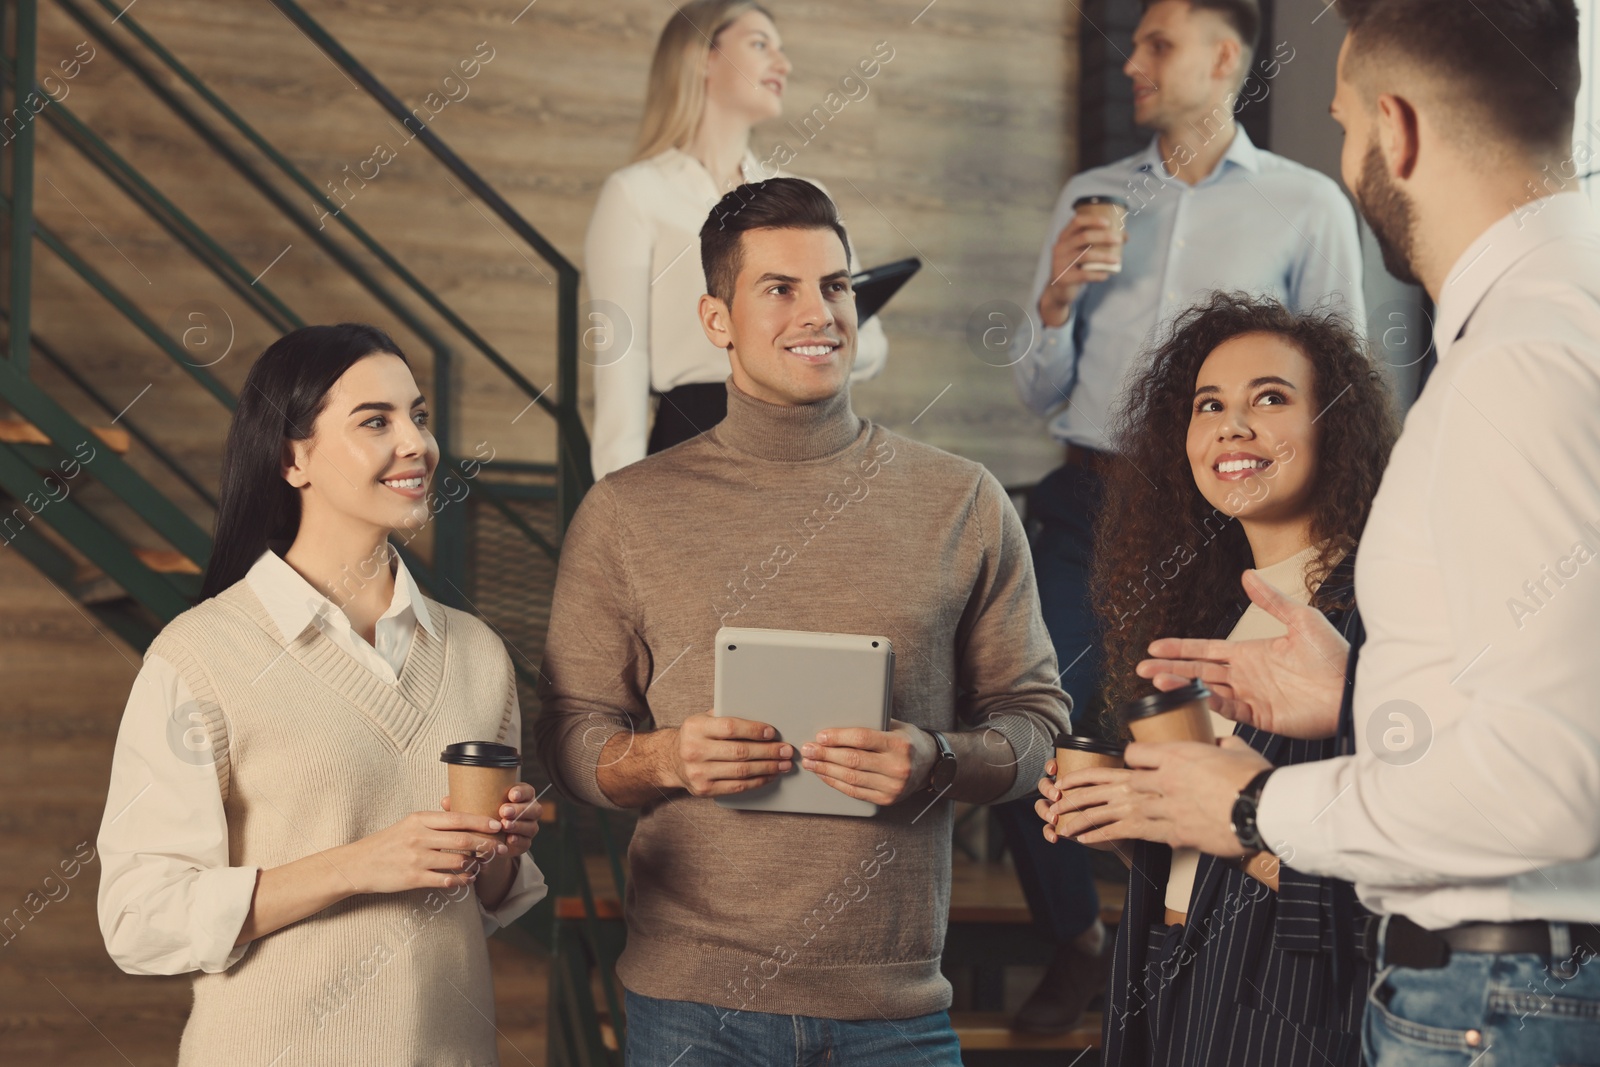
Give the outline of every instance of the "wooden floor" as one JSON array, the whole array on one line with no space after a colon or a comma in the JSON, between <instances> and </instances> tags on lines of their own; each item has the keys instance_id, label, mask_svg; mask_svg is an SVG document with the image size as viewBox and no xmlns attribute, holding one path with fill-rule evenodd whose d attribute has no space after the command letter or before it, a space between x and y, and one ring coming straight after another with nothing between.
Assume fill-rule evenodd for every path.
<instances>
[{"instance_id":1,"label":"wooden floor","mask_svg":"<svg viewBox=\"0 0 1600 1067\"><path fill-rule=\"evenodd\" d=\"M95 626L12 550L0 546L0 781L8 802L0 807L0 1063L78 1067L132 1064L147 1067L173 1064L191 999L189 977L126 976L104 952L95 909L100 870L94 861L73 866L74 856L90 856L102 814L115 733L139 660L139 654ZM501 1063L509 1067L545 1063L547 966L543 958L497 938L491 940ZM64 878L63 860L77 876Z\"/></svg>"}]
</instances>

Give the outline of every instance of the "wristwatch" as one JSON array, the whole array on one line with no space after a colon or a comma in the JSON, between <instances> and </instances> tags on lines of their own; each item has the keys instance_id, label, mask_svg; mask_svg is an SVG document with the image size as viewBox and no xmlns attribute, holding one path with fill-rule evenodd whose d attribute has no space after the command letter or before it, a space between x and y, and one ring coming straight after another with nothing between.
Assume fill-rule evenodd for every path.
<instances>
[{"instance_id":1,"label":"wristwatch","mask_svg":"<svg viewBox=\"0 0 1600 1067\"><path fill-rule=\"evenodd\" d=\"M933 730L926 730L933 738L938 749L938 754L934 763L927 788L937 794L942 793L950 788L956 780L958 765L957 757L943 734Z\"/></svg>"},{"instance_id":2,"label":"wristwatch","mask_svg":"<svg viewBox=\"0 0 1600 1067\"><path fill-rule=\"evenodd\" d=\"M1267 851L1267 846L1260 833L1257 821L1257 810L1260 798L1269 777L1276 768L1268 768L1257 775L1238 793L1232 811L1231 829L1243 847L1248 851Z\"/></svg>"}]
</instances>

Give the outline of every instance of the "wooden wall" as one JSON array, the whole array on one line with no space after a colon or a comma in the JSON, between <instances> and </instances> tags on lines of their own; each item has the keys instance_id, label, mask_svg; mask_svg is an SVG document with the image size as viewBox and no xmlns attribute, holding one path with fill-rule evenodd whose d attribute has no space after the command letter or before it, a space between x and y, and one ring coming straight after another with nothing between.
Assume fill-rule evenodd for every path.
<instances>
[{"instance_id":1,"label":"wooden wall","mask_svg":"<svg viewBox=\"0 0 1600 1067\"><path fill-rule=\"evenodd\" d=\"M866 264L920 253L929 265L885 314L892 359L883 377L858 391L863 413L987 463L1008 483L1032 480L1056 458L1039 424L1019 409L1006 369L987 366L969 351L963 327L976 308L998 298L1023 303L1043 221L1071 165L1074 32L1067 5L1038 0L1001 6L970 0L856 3L809 0L776 8L795 70L787 102L791 116L809 112L853 65L884 41L894 54L863 100L849 103L799 155L792 169L830 185ZM580 267L584 228L601 180L629 159L653 40L672 7L660 0L541 0L517 17L517 4L471 0L448 6L392 1L310 4L310 9L409 104L425 101L460 62L492 55L431 126ZM238 0L147 0L132 13L318 183L337 185L350 213L541 387L554 376L554 273L462 195L440 167L269 5ZM311 321L366 318L392 327L425 370L429 347L334 269L326 255L252 193L103 49L69 82L64 102L234 252L242 266ZM38 214L159 324L212 304L225 309L236 334L231 354L212 370L233 387L274 332L193 263L48 129L42 131ZM41 249L37 327L112 396L128 402L151 384L129 416L157 424L181 455L211 476L222 422L212 400ZM482 361L464 351L462 441L491 440L504 455L548 457L554 440L544 419L509 420L525 405ZM41 69L72 59L84 33L46 2ZM759 154L789 134L779 121L756 132ZM310 196L280 180L291 202L311 214Z\"/></svg>"},{"instance_id":2,"label":"wooden wall","mask_svg":"<svg viewBox=\"0 0 1600 1067\"><path fill-rule=\"evenodd\" d=\"M1016 403L1008 370L983 364L964 341L965 320L988 300L1023 302L1048 212L1074 161L1075 8L1052 0L797 0L772 2L796 68L788 98L792 114L811 110L841 75L883 40L895 51L866 98L846 107L792 164L834 191L865 263L920 253L929 264L884 316L892 347L887 373L857 391L859 410L904 432L984 461L1010 484L1034 480L1057 459L1040 423ZM307 8L409 103L420 103L458 62L494 50L463 98L441 110L432 127L580 267L583 232L601 180L629 158L653 39L672 8L660 0L451 0L309 0ZM384 144L396 153L350 202L349 211L541 386L554 379L554 294L547 267L496 229L394 125L271 6L259 0L143 0L130 12L319 183L342 179ZM106 636L18 557L0 546L0 777L12 801L0 819L0 914L53 891L43 881L98 830L115 728L139 657ZM63 84L62 102L137 166L308 321L370 320L392 327L425 372L429 348L330 267L328 257L269 209L103 49ZM92 908L99 867L91 863L16 937L0 942L0 1045L55 1064L170 1063L188 1001L188 980L123 977L104 956ZM191 262L112 185L88 170L52 129L40 128L38 215L159 325L220 306L234 325L230 353L211 369L233 389L273 331ZM226 420L215 402L36 244L35 328L115 403L213 484ZM554 436L533 414L511 423L525 402L463 354L463 441L491 440L501 455L549 458ZM48 0L42 4L41 72L72 59L85 35ZM527 968L514 958L501 967L502 1014L543 1010L510 984ZM211 515L136 450L130 459L210 525ZM42 364L35 375L86 415L91 409ZM537 1020L509 1033L539 1063ZM219 329L194 362L215 359L226 331ZM770 147L782 129L761 129L756 147Z\"/></svg>"}]
</instances>

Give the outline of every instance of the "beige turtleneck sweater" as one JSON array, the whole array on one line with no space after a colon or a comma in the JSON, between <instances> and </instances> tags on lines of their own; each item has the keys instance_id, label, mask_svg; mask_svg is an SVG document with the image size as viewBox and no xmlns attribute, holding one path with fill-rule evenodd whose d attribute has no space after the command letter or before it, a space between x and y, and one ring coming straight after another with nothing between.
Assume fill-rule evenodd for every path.
<instances>
[{"instance_id":1,"label":"beige turtleneck sweater","mask_svg":"<svg viewBox=\"0 0 1600 1067\"><path fill-rule=\"evenodd\" d=\"M188 719L211 735L227 821L230 867L273 867L365 837L418 810L436 810L449 785L440 752L456 740L507 740L517 704L511 665L499 637L470 615L427 601L438 635L420 626L396 683L390 686L311 625L286 642L245 580L169 622L148 651L175 665L195 698ZM229 969L195 978L194 1005L179 1048L179 1067L313 1067L382 1064L386 1067L486 1067L497 1063L493 989L484 933L473 891L467 888L354 896L259 940Z\"/></svg>"},{"instance_id":2,"label":"beige turtleneck sweater","mask_svg":"<svg viewBox=\"0 0 1600 1067\"><path fill-rule=\"evenodd\" d=\"M981 467L856 417L846 392L820 404L782 408L750 398L729 384L729 417L706 434L605 477L585 498L565 539L546 649L541 715L533 727L541 757L563 790L596 806L615 807L598 786L596 768L604 742L617 731L672 727L712 706L714 633L721 625L888 635L896 647L893 717L939 731L993 731L995 758L1016 762L1011 798L1031 790L1068 719L1020 521L998 481ZM939 968L949 907L952 804L920 793L867 819L735 811L679 791L643 809L630 849L626 908L628 943L618 968L625 986L638 994L746 1010L847 1019L906 1018L948 1008L951 991Z\"/></svg>"}]
</instances>

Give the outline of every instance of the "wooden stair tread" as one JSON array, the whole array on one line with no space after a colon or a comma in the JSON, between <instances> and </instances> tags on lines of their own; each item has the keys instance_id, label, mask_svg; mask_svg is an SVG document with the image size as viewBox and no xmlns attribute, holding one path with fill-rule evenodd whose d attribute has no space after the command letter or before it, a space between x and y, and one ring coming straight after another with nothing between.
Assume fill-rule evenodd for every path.
<instances>
[{"instance_id":1,"label":"wooden stair tread","mask_svg":"<svg viewBox=\"0 0 1600 1067\"><path fill-rule=\"evenodd\" d=\"M953 864L950 921L960 923L1001 923L1030 924L1032 919L1014 870L1006 864L980 864L958 861ZM609 862L604 856L585 856L585 866L594 897L596 917L602 919L621 919L621 903L617 896ZM1114 925L1119 922L1126 895L1126 884L1097 881L1103 923ZM575 920L586 916L581 895L559 896L555 903L556 917Z\"/></svg>"},{"instance_id":2,"label":"wooden stair tread","mask_svg":"<svg viewBox=\"0 0 1600 1067\"><path fill-rule=\"evenodd\" d=\"M102 604L122 599L127 595L120 585L93 563L85 562L77 569L75 581L77 599L86 604ZM201 568L182 553L169 549L132 548L132 553L150 570L164 574L198 576L202 574Z\"/></svg>"},{"instance_id":3,"label":"wooden stair tread","mask_svg":"<svg viewBox=\"0 0 1600 1067\"><path fill-rule=\"evenodd\" d=\"M1075 1027L1061 1034L1047 1035L1016 1033L1009 1028L1009 1016L1002 1012L956 1012L951 1013L952 1023L964 1051L997 1050L1055 1050L1070 1051L1101 1047L1102 1015L1098 1012L1087 1012Z\"/></svg>"},{"instance_id":4,"label":"wooden stair tread","mask_svg":"<svg viewBox=\"0 0 1600 1067\"><path fill-rule=\"evenodd\" d=\"M52 443L49 437L39 428L25 419L10 417L0 419L0 442L21 445L48 445ZM91 432L115 453L125 454L131 449L131 434L124 428L112 426L90 427Z\"/></svg>"},{"instance_id":5,"label":"wooden stair tread","mask_svg":"<svg viewBox=\"0 0 1600 1067\"><path fill-rule=\"evenodd\" d=\"M200 567L185 555L175 550L136 548L132 551L148 568L159 573L200 575L202 572Z\"/></svg>"}]
</instances>

